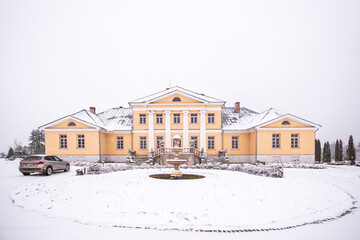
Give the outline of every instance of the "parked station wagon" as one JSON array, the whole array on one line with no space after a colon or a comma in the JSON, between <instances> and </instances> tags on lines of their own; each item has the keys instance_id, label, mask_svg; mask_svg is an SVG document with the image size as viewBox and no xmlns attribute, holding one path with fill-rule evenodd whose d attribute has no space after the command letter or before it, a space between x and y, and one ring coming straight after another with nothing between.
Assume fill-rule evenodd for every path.
<instances>
[{"instance_id":1,"label":"parked station wagon","mask_svg":"<svg viewBox=\"0 0 360 240\"><path fill-rule=\"evenodd\" d=\"M46 175L51 175L53 172L58 171L63 171L67 172L70 170L70 166L69 162L63 160L56 156L52 155L32 155L34 156L29 156L25 157L21 162L20 160L19 171L24 175L29 175L32 173L40 173Z\"/></svg>"}]
</instances>

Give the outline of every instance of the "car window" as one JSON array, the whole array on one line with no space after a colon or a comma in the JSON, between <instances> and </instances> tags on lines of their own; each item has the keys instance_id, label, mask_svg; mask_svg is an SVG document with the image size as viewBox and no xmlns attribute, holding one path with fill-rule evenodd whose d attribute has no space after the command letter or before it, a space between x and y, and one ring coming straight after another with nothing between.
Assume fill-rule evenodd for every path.
<instances>
[{"instance_id":1,"label":"car window","mask_svg":"<svg viewBox=\"0 0 360 240\"><path fill-rule=\"evenodd\" d=\"M55 156L53 156L56 161L61 161L61 159L59 157Z\"/></svg>"},{"instance_id":2,"label":"car window","mask_svg":"<svg viewBox=\"0 0 360 240\"><path fill-rule=\"evenodd\" d=\"M42 157L40 156L28 156L23 159L24 160L30 160L28 161L33 160L41 160Z\"/></svg>"},{"instance_id":3,"label":"car window","mask_svg":"<svg viewBox=\"0 0 360 240\"><path fill-rule=\"evenodd\" d=\"M45 160L49 160L52 161L53 160L51 156L45 156L44 158Z\"/></svg>"}]
</instances>

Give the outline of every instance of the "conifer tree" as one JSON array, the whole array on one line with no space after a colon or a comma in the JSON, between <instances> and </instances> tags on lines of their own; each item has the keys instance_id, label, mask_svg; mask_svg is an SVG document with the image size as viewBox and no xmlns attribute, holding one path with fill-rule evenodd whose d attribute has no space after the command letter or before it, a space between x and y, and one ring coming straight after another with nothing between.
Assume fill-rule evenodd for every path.
<instances>
[{"instance_id":1,"label":"conifer tree","mask_svg":"<svg viewBox=\"0 0 360 240\"><path fill-rule=\"evenodd\" d=\"M351 161L351 165L355 165L355 163L356 155L354 146L353 139L352 135L350 135L348 143L348 146L346 154L347 154L347 159Z\"/></svg>"},{"instance_id":2,"label":"conifer tree","mask_svg":"<svg viewBox=\"0 0 360 240\"><path fill-rule=\"evenodd\" d=\"M13 148L11 146L8 151L7 158L9 158L13 156L14 154Z\"/></svg>"},{"instance_id":3,"label":"conifer tree","mask_svg":"<svg viewBox=\"0 0 360 240\"><path fill-rule=\"evenodd\" d=\"M336 140L335 149L335 154L334 158L335 156L335 161L340 161L339 158L339 142L340 141Z\"/></svg>"},{"instance_id":4,"label":"conifer tree","mask_svg":"<svg viewBox=\"0 0 360 240\"><path fill-rule=\"evenodd\" d=\"M320 163L321 161L321 143L319 139L316 139L315 142L315 161Z\"/></svg>"},{"instance_id":5,"label":"conifer tree","mask_svg":"<svg viewBox=\"0 0 360 240\"><path fill-rule=\"evenodd\" d=\"M29 138L30 143L29 144L29 148L31 153L34 154L40 154L45 153L45 132L37 129L36 130L32 130L31 134Z\"/></svg>"},{"instance_id":6,"label":"conifer tree","mask_svg":"<svg viewBox=\"0 0 360 240\"><path fill-rule=\"evenodd\" d=\"M327 142L324 142L323 150L322 154L323 152L322 161L322 162L326 162L327 156L326 157L327 151Z\"/></svg>"},{"instance_id":7,"label":"conifer tree","mask_svg":"<svg viewBox=\"0 0 360 240\"><path fill-rule=\"evenodd\" d=\"M339 158L340 160L338 161L343 161L343 146L341 138L339 141Z\"/></svg>"}]
</instances>

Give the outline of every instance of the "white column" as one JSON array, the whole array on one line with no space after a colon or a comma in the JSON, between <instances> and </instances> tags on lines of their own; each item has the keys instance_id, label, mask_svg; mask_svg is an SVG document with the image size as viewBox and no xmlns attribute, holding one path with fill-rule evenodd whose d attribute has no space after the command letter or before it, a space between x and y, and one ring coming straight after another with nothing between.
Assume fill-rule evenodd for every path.
<instances>
[{"instance_id":1,"label":"white column","mask_svg":"<svg viewBox=\"0 0 360 240\"><path fill-rule=\"evenodd\" d=\"M147 112L149 117L148 120L148 138L149 147L148 149L150 153L151 149L155 150L154 149L154 116L154 111L152 110L150 110Z\"/></svg>"},{"instance_id":2,"label":"white column","mask_svg":"<svg viewBox=\"0 0 360 240\"><path fill-rule=\"evenodd\" d=\"M204 152L206 152L206 110L201 110L199 111L200 115L200 150L203 149L204 149Z\"/></svg>"},{"instance_id":3,"label":"white column","mask_svg":"<svg viewBox=\"0 0 360 240\"><path fill-rule=\"evenodd\" d=\"M171 110L166 110L164 111L165 113L165 146L166 148L170 148L171 146Z\"/></svg>"},{"instance_id":4,"label":"white column","mask_svg":"<svg viewBox=\"0 0 360 240\"><path fill-rule=\"evenodd\" d=\"M183 148L188 148L189 146L189 123L188 116L189 112L188 110L184 110L182 111L183 115L183 138L182 140L183 144L182 143Z\"/></svg>"}]
</instances>

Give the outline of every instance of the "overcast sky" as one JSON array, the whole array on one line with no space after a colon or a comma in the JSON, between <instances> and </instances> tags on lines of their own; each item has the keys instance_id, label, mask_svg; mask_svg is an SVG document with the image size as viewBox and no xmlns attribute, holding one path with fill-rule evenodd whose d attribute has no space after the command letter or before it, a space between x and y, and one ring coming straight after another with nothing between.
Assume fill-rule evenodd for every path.
<instances>
[{"instance_id":1,"label":"overcast sky","mask_svg":"<svg viewBox=\"0 0 360 240\"><path fill-rule=\"evenodd\" d=\"M168 87L170 77L172 86L176 85L224 100L227 106L233 106L235 101L240 101L242 106L260 112L272 107L323 125L317 133L318 138L332 142L339 138L346 142L352 133L356 142L360 141L360 1L339 0L259 1L164 0L98 1L36 1L0 0L0 152L6 152L15 139L27 144L31 130L56 119L94 105L98 112L114 107L127 106L129 101L163 90Z\"/></svg>"}]
</instances>

